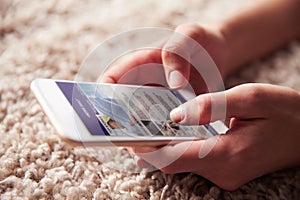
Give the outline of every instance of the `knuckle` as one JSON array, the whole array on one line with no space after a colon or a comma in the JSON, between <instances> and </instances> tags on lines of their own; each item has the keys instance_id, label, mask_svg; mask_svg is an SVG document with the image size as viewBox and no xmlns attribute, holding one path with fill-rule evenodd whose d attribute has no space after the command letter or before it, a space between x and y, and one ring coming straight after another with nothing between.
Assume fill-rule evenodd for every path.
<instances>
[{"instance_id":1,"label":"knuckle","mask_svg":"<svg viewBox=\"0 0 300 200\"><path fill-rule=\"evenodd\" d=\"M174 54L180 55L181 57L188 58L188 56L192 53L194 48L199 44L193 40L197 41L199 37L204 35L204 28L195 23L186 23L178 26L177 26L173 35L170 39L164 46L165 54L162 54L168 56Z\"/></svg>"},{"instance_id":2,"label":"knuckle","mask_svg":"<svg viewBox=\"0 0 300 200\"><path fill-rule=\"evenodd\" d=\"M210 95L206 94L207 95L202 95L198 96L197 101L197 105L199 116L201 116L200 120L201 120L202 123L209 123L211 119L211 111L212 107L211 103L211 99Z\"/></svg>"},{"instance_id":3,"label":"knuckle","mask_svg":"<svg viewBox=\"0 0 300 200\"><path fill-rule=\"evenodd\" d=\"M184 42L178 41L180 39L175 38L177 39L173 39L167 42L163 48L164 51L162 52L167 54L165 55L169 55L178 54L181 52L182 45L180 44Z\"/></svg>"},{"instance_id":4,"label":"knuckle","mask_svg":"<svg viewBox=\"0 0 300 200\"><path fill-rule=\"evenodd\" d=\"M204 31L204 28L200 26L196 23L185 23L180 25L174 30L177 32L183 33L189 36L190 37L195 38L195 36L200 35L198 34Z\"/></svg>"},{"instance_id":5,"label":"knuckle","mask_svg":"<svg viewBox=\"0 0 300 200\"><path fill-rule=\"evenodd\" d=\"M161 55L163 60L172 59L176 59L176 57L180 56L176 53L175 49L177 48L176 45L172 45L168 47L163 51L162 51Z\"/></svg>"},{"instance_id":6,"label":"knuckle","mask_svg":"<svg viewBox=\"0 0 300 200\"><path fill-rule=\"evenodd\" d=\"M195 40L203 45L206 41L207 37L207 32L205 28L196 23L185 23L178 26L175 31L183 34ZM190 44L189 46L191 46Z\"/></svg>"},{"instance_id":7,"label":"knuckle","mask_svg":"<svg viewBox=\"0 0 300 200\"><path fill-rule=\"evenodd\" d=\"M211 101L210 96L211 95L206 94L198 96L197 101L198 106L203 109L200 110L205 110L203 111L210 109L211 105Z\"/></svg>"},{"instance_id":8,"label":"knuckle","mask_svg":"<svg viewBox=\"0 0 300 200\"><path fill-rule=\"evenodd\" d=\"M170 67L175 70L182 70L187 69L187 68L189 65L188 61L180 54L178 54L174 52L166 51L162 51L162 53L161 55L163 63L168 67Z\"/></svg>"},{"instance_id":9,"label":"knuckle","mask_svg":"<svg viewBox=\"0 0 300 200\"><path fill-rule=\"evenodd\" d=\"M165 45L163 50L161 54L162 59L165 60L175 60L179 62L184 62L187 60L189 60L189 51L187 47L184 46L186 46L186 42L179 39L175 41L174 42L174 38L173 41L169 41L168 44Z\"/></svg>"},{"instance_id":10,"label":"knuckle","mask_svg":"<svg viewBox=\"0 0 300 200\"><path fill-rule=\"evenodd\" d=\"M241 85L239 89L240 89L242 94L244 95L245 103L256 106L261 104L265 102L262 101L265 99L265 94L264 90L260 85L253 83L249 83L247 84Z\"/></svg>"},{"instance_id":11,"label":"knuckle","mask_svg":"<svg viewBox=\"0 0 300 200\"><path fill-rule=\"evenodd\" d=\"M248 91L249 100L248 104L249 103L253 105L257 105L260 104L264 96L264 92L263 92L262 88L254 84L250 84L252 85L249 85L246 91Z\"/></svg>"}]
</instances>

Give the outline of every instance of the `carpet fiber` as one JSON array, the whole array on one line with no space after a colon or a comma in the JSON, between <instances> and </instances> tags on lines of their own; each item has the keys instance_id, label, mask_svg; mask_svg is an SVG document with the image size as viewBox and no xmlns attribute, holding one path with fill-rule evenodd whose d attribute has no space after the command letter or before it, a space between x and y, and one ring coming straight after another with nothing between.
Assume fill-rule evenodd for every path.
<instances>
[{"instance_id":1,"label":"carpet fiber","mask_svg":"<svg viewBox=\"0 0 300 200\"><path fill-rule=\"evenodd\" d=\"M108 147L94 149L74 147L60 139L30 92L29 85L34 78L49 78L73 80L84 57L98 44L114 34L137 27L154 26L172 28L181 23L191 21L205 22L222 17L225 14L243 5L246 1L242 0L222 1L223 0L153 1L92 0L84 1L66 0L62 1L14 0L0 0L0 128L0 199L140 199L300 199L300 168L295 168L273 173L254 180L233 192L224 191L201 177L190 173L172 175L168 175L158 171L152 172L125 173L136 169L134 162L125 149ZM246 82L264 82L288 86L300 91L300 43L295 41L265 58L253 62L227 81L228 86Z\"/></svg>"}]
</instances>

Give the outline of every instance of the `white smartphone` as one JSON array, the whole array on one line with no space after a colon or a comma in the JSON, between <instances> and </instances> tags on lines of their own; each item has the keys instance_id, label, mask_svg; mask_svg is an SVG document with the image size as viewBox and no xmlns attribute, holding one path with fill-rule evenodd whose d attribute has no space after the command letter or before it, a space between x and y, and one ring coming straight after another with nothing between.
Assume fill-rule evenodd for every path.
<instances>
[{"instance_id":1,"label":"white smartphone","mask_svg":"<svg viewBox=\"0 0 300 200\"><path fill-rule=\"evenodd\" d=\"M193 97L189 92L183 90L175 91L159 87L112 84L106 84L45 79L36 79L31 84L31 88L35 96L53 125L61 136L65 139L79 144L90 145L100 145L111 144L121 146L156 146L176 143L186 141L204 139L226 132L227 128L222 121L218 121L213 123L200 126L185 126L172 122L169 117L169 111Z\"/></svg>"}]
</instances>

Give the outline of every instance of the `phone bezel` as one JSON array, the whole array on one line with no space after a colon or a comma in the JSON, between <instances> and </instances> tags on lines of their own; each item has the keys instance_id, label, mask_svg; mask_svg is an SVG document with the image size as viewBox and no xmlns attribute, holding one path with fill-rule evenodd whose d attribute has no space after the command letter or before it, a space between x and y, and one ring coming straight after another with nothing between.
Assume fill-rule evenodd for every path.
<instances>
[{"instance_id":1,"label":"phone bezel","mask_svg":"<svg viewBox=\"0 0 300 200\"><path fill-rule=\"evenodd\" d=\"M127 136L119 136L97 135L92 135L89 131L60 89L55 81L75 83L74 81L47 79L36 79L31 84L31 89L41 106L46 115L48 116L51 122L57 131L63 138L76 143L83 143L86 145L96 145L103 144L110 145L110 144L123 146L152 145L161 145L177 143L184 141L198 140L201 138L195 137L184 137L156 136L152 137L146 136L137 136L133 137ZM224 123L220 121L215 122L210 124L217 132L221 134L226 132L228 129ZM178 92L187 100L193 97L189 92L182 90ZM132 85L126 85L129 87L135 87Z\"/></svg>"}]
</instances>

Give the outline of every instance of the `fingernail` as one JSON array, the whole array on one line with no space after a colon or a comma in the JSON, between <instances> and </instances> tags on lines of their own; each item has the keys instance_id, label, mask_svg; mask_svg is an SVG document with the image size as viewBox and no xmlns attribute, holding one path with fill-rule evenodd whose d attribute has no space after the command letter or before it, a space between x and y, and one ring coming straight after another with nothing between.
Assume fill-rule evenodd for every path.
<instances>
[{"instance_id":1,"label":"fingernail","mask_svg":"<svg viewBox=\"0 0 300 200\"><path fill-rule=\"evenodd\" d=\"M182 120L184 117L184 113L182 111L182 107L180 106L174 109L170 112L170 117L174 122L178 122L182 121Z\"/></svg>"},{"instance_id":2,"label":"fingernail","mask_svg":"<svg viewBox=\"0 0 300 200\"><path fill-rule=\"evenodd\" d=\"M169 80L168 80L170 88L175 89L182 87L186 84L187 81L183 75L178 71L174 70L175 71L171 71L169 75Z\"/></svg>"}]
</instances>

